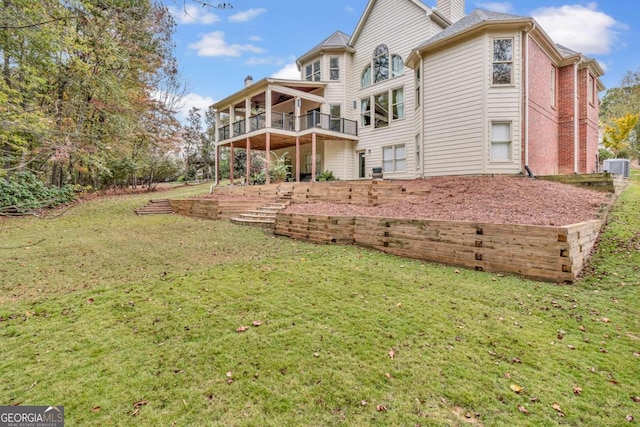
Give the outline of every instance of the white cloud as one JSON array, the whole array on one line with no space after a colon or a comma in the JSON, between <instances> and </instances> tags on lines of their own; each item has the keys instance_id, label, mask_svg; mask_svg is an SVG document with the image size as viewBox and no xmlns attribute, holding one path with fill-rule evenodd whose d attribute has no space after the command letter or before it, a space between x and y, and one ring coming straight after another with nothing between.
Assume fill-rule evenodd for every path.
<instances>
[{"instance_id":1,"label":"white cloud","mask_svg":"<svg viewBox=\"0 0 640 427\"><path fill-rule=\"evenodd\" d=\"M503 13L511 13L513 9L512 3L508 2L481 2L476 4L479 8L491 11Z\"/></svg>"},{"instance_id":2,"label":"white cloud","mask_svg":"<svg viewBox=\"0 0 640 427\"><path fill-rule=\"evenodd\" d=\"M247 65L273 65L278 66L282 65L286 62L285 59L277 57L261 57L263 58L255 57L250 57L246 62Z\"/></svg>"},{"instance_id":3,"label":"white cloud","mask_svg":"<svg viewBox=\"0 0 640 427\"><path fill-rule=\"evenodd\" d=\"M274 78L285 79L296 80L300 80L301 76L299 71L295 62L286 65L275 73L270 76Z\"/></svg>"},{"instance_id":4,"label":"white cloud","mask_svg":"<svg viewBox=\"0 0 640 427\"><path fill-rule=\"evenodd\" d=\"M254 36L250 36L249 39L250 41L259 42L263 41L264 39L262 37L255 35Z\"/></svg>"},{"instance_id":5,"label":"white cloud","mask_svg":"<svg viewBox=\"0 0 640 427\"><path fill-rule=\"evenodd\" d=\"M217 15L210 13L208 8L204 8L193 5L185 5L182 9L174 6L169 6L169 11L178 24L203 24L207 25L220 21L220 19Z\"/></svg>"},{"instance_id":6,"label":"white cloud","mask_svg":"<svg viewBox=\"0 0 640 427\"><path fill-rule=\"evenodd\" d=\"M189 44L188 48L197 51L198 56L214 57L221 56L239 57L244 52L260 53L264 52L264 49L250 44L228 44L225 40L223 31L216 31L202 35L198 42Z\"/></svg>"},{"instance_id":7,"label":"white cloud","mask_svg":"<svg viewBox=\"0 0 640 427\"><path fill-rule=\"evenodd\" d=\"M350 13L354 12L354 8L351 6L346 6L345 9L346 12Z\"/></svg>"},{"instance_id":8,"label":"white cloud","mask_svg":"<svg viewBox=\"0 0 640 427\"><path fill-rule=\"evenodd\" d=\"M263 8L254 9L252 8L247 10L233 15L229 17L229 22L246 22L252 20L267 11Z\"/></svg>"},{"instance_id":9,"label":"white cloud","mask_svg":"<svg viewBox=\"0 0 640 427\"><path fill-rule=\"evenodd\" d=\"M195 107L200 109L200 114L204 117L204 112L211 105L216 101L212 98L207 96L202 96L198 94L194 93L188 93L183 97L182 102L183 106L178 112L178 117L183 121L188 117L188 113L191 108Z\"/></svg>"},{"instance_id":10,"label":"white cloud","mask_svg":"<svg viewBox=\"0 0 640 427\"><path fill-rule=\"evenodd\" d=\"M566 5L558 7L545 7L534 10L531 14L555 42L559 43L579 52L587 54L608 54L617 40L618 30L626 27L604 12L598 10L595 1L585 5Z\"/></svg>"}]
</instances>

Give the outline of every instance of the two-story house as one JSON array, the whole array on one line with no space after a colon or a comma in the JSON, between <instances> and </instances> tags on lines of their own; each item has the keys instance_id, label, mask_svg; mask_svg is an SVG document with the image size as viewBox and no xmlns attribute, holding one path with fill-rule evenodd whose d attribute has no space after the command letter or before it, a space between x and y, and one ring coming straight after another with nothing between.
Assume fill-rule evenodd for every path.
<instances>
[{"instance_id":1,"label":"two-story house","mask_svg":"<svg viewBox=\"0 0 640 427\"><path fill-rule=\"evenodd\" d=\"M464 16L464 0L438 0L434 9L417 0L370 0L351 37L337 31L297 59L301 80L264 79L254 82L248 78L243 89L214 104L217 115L217 156L222 147L229 147L232 154L237 149L265 151L268 167L273 155L287 156L296 180L313 179L322 171L329 170L341 180L370 179L375 168L381 168L385 179L408 179L444 175L487 174L523 174L527 165L536 174L588 173L595 171L598 139L598 91L605 89L599 78L604 73L597 61L554 43L533 18L479 10ZM222 117L228 118L228 125L222 125Z\"/></svg>"}]
</instances>

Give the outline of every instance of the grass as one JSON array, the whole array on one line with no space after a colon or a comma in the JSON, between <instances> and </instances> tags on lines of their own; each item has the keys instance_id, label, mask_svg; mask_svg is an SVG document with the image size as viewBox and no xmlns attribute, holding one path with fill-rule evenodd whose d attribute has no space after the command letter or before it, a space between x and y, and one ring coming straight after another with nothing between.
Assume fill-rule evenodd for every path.
<instances>
[{"instance_id":1,"label":"grass","mask_svg":"<svg viewBox=\"0 0 640 427\"><path fill-rule=\"evenodd\" d=\"M25 218L0 221L0 373L0 405L64 405L67 425L222 425L226 426L373 425L628 425L627 415L640 419L640 404L631 399L640 395L640 304L638 297L640 183L637 175L613 211L589 275L572 286L550 284L409 260L354 247L312 245L270 235L258 229L174 216L136 216L132 211L146 202L149 196L116 196L81 204L54 220ZM161 196L178 197L207 192L207 185L178 188Z\"/></svg>"}]
</instances>

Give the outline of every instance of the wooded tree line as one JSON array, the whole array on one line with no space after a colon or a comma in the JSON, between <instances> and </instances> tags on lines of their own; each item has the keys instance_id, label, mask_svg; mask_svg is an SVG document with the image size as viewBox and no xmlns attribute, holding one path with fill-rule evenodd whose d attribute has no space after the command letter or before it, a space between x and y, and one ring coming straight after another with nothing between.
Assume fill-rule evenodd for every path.
<instances>
[{"instance_id":1,"label":"wooded tree line","mask_svg":"<svg viewBox=\"0 0 640 427\"><path fill-rule=\"evenodd\" d=\"M150 183L175 166L166 154L175 147L180 126L174 115L181 97L181 83L174 51L173 35L176 24L165 6L150 0L0 0L0 178L29 170L52 185L74 184L101 188L132 179Z\"/></svg>"},{"instance_id":2,"label":"wooded tree line","mask_svg":"<svg viewBox=\"0 0 640 427\"><path fill-rule=\"evenodd\" d=\"M600 121L603 128L603 143L606 149L600 151L601 159L613 157L639 159L640 153L640 69L633 71L627 71L622 80L620 86L611 88L605 93L600 106Z\"/></svg>"}]
</instances>

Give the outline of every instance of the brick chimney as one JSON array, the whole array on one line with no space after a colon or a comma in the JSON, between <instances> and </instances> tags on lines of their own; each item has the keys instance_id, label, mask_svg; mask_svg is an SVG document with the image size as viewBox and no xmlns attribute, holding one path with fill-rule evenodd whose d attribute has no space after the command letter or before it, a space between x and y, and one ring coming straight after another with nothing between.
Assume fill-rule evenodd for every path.
<instances>
[{"instance_id":1,"label":"brick chimney","mask_svg":"<svg viewBox=\"0 0 640 427\"><path fill-rule=\"evenodd\" d=\"M250 75L248 75L244 80L244 87L247 87L253 84L253 77Z\"/></svg>"},{"instance_id":2,"label":"brick chimney","mask_svg":"<svg viewBox=\"0 0 640 427\"><path fill-rule=\"evenodd\" d=\"M465 0L437 0L436 6L436 10L453 23L454 23L461 19L465 16Z\"/></svg>"}]
</instances>

